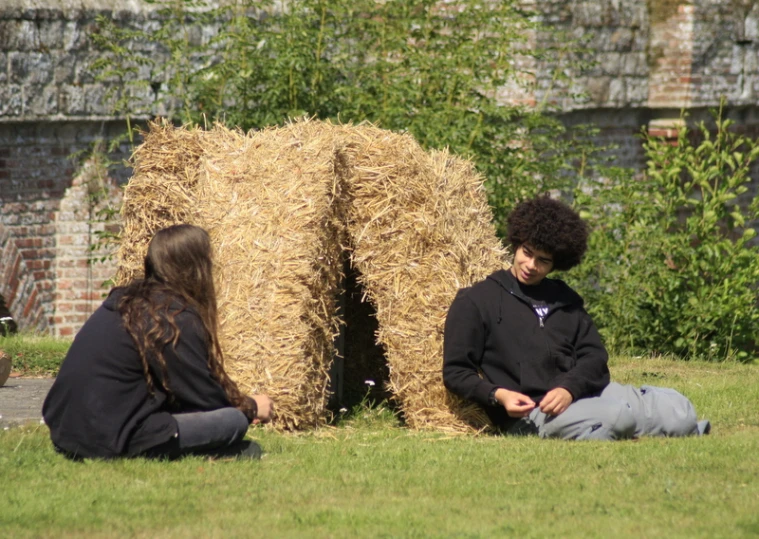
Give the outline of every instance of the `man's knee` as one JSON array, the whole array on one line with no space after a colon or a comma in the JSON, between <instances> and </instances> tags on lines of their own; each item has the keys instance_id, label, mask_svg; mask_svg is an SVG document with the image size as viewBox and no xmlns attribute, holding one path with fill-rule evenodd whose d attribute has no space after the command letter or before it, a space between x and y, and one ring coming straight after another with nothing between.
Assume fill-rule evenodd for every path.
<instances>
[{"instance_id":1,"label":"man's knee","mask_svg":"<svg viewBox=\"0 0 759 539\"><path fill-rule=\"evenodd\" d=\"M577 438L579 440L616 440L629 439L634 437L637 425L636 417L629 404L623 401L614 401L613 405L607 407L605 417L600 419L589 427L587 431Z\"/></svg>"},{"instance_id":2,"label":"man's knee","mask_svg":"<svg viewBox=\"0 0 759 539\"><path fill-rule=\"evenodd\" d=\"M640 390L643 400L647 402L651 414L648 431L641 434L675 437L692 435L698 433L697 416L694 406L688 398L673 389L648 386L643 386Z\"/></svg>"}]
</instances>

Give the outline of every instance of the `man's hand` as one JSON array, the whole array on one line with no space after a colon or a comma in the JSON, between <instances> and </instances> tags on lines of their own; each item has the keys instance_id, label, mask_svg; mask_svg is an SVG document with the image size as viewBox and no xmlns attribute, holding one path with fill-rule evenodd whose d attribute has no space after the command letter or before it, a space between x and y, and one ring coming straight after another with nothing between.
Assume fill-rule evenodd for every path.
<instances>
[{"instance_id":1,"label":"man's hand","mask_svg":"<svg viewBox=\"0 0 759 539\"><path fill-rule=\"evenodd\" d=\"M535 402L529 397L517 392L507 390L503 388L496 389L495 398L505 409L510 417L519 418L526 417L536 406Z\"/></svg>"},{"instance_id":2,"label":"man's hand","mask_svg":"<svg viewBox=\"0 0 759 539\"><path fill-rule=\"evenodd\" d=\"M256 402L257 408L257 412L256 417L253 422L255 424L268 422L272 419L273 409L273 402L271 398L263 394L258 394L250 396Z\"/></svg>"},{"instance_id":3,"label":"man's hand","mask_svg":"<svg viewBox=\"0 0 759 539\"><path fill-rule=\"evenodd\" d=\"M564 412L569 406L573 402L573 398L570 392L563 388L559 387L551 390L544 396L540 403L540 410L547 415L556 416Z\"/></svg>"}]
</instances>

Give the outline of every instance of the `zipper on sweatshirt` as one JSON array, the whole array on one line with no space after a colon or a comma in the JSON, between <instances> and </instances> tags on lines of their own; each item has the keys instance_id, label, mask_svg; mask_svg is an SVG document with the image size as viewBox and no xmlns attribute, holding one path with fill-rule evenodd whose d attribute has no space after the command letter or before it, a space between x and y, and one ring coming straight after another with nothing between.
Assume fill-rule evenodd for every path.
<instances>
[{"instance_id":1,"label":"zipper on sweatshirt","mask_svg":"<svg viewBox=\"0 0 759 539\"><path fill-rule=\"evenodd\" d=\"M549 309L545 316L541 316L532 308L532 304L522 297L511 290L504 287L501 288L504 289L511 295L519 301L524 304L535 314L538 319L539 323L539 329L544 330L546 325L544 324L545 318L553 312L555 312ZM549 359L553 357L550 341L543 332L544 338L544 343L546 347Z\"/></svg>"},{"instance_id":2,"label":"zipper on sweatshirt","mask_svg":"<svg viewBox=\"0 0 759 539\"><path fill-rule=\"evenodd\" d=\"M529 308L535 315L538 319L540 328L544 328L545 326L544 322L548 315L552 314L555 310L549 310L546 314L542 316L536 312L531 303L513 291L508 289L506 289L507 292Z\"/></svg>"}]
</instances>

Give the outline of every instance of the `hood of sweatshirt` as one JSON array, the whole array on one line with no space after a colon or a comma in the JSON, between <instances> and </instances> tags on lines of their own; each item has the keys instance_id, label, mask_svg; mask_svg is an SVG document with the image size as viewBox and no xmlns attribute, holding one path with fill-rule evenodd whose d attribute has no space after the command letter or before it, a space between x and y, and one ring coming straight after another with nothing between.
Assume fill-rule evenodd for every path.
<instances>
[{"instance_id":1,"label":"hood of sweatshirt","mask_svg":"<svg viewBox=\"0 0 759 539\"><path fill-rule=\"evenodd\" d=\"M546 278L536 285L525 285L519 282L509 269L497 271L486 278L498 284L503 293L509 293L528 305L532 305L535 300L544 301L548 307L548 315L561 308L573 306L582 307L584 303L582 297L573 290L562 280Z\"/></svg>"}]
</instances>

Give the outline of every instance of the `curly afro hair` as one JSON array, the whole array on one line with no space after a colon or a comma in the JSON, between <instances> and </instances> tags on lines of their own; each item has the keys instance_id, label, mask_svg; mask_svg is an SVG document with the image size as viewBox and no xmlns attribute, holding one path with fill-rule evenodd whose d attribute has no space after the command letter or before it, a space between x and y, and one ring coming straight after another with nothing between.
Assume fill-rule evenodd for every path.
<instances>
[{"instance_id":1,"label":"curly afro hair","mask_svg":"<svg viewBox=\"0 0 759 539\"><path fill-rule=\"evenodd\" d=\"M588 227L576 212L564 203L545 196L539 197L519 203L507 218L508 230L508 239L514 250L526 243L534 248L550 253L553 257L554 269L562 271L568 270L580 263L587 249Z\"/></svg>"}]
</instances>

